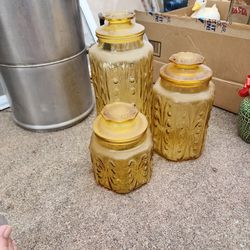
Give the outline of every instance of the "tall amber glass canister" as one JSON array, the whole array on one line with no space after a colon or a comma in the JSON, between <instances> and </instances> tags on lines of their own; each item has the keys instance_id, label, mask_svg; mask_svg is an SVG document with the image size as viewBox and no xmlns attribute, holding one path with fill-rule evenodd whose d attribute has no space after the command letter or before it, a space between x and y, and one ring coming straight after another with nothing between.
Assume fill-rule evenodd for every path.
<instances>
[{"instance_id":1,"label":"tall amber glass canister","mask_svg":"<svg viewBox=\"0 0 250 250\"><path fill-rule=\"evenodd\" d=\"M134 13L126 12L119 12L105 15L106 24L97 29L96 34L98 38L98 43L91 47L89 51L93 84L95 90L97 114L99 114L102 109L106 104L119 101L131 103L135 103L140 112L146 115L150 122L151 116L152 86L152 69L153 49L151 44L147 41L143 40L143 35L145 30L143 26L133 21Z\"/></svg>"},{"instance_id":2,"label":"tall amber glass canister","mask_svg":"<svg viewBox=\"0 0 250 250\"><path fill-rule=\"evenodd\" d=\"M121 102L116 102L111 104L106 105L94 122L94 132L91 139L90 146L90 150L95 179L98 184L119 193L127 193L141 186L149 181L151 173L153 146L152 136L148 127L148 123L146 118L143 114L139 112L135 105Z\"/></svg>"},{"instance_id":3,"label":"tall amber glass canister","mask_svg":"<svg viewBox=\"0 0 250 250\"><path fill-rule=\"evenodd\" d=\"M160 71L160 77L153 89L152 128L153 138L155 151L167 159L174 161L178 161L198 158L202 151L208 125L211 110L214 98L214 84L210 81L212 77L212 72L210 68L203 64L204 59L201 55L189 52L181 52L171 56L168 64L163 66Z\"/></svg>"}]
</instances>

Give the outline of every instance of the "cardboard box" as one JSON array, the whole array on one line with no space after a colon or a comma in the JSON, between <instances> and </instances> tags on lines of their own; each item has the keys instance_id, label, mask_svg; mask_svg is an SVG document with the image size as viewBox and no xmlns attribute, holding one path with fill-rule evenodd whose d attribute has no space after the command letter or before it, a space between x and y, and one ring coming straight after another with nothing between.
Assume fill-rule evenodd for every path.
<instances>
[{"instance_id":1,"label":"cardboard box","mask_svg":"<svg viewBox=\"0 0 250 250\"><path fill-rule=\"evenodd\" d=\"M240 99L237 93L243 84L247 76L250 72L250 64L249 60L250 50L250 25L234 23L231 24L222 20L227 18L230 3L222 1L209 1L207 6L212 6L215 2L221 14L221 21L204 20L204 21L191 18L191 6L170 12L161 14L152 14L136 11L136 18L137 22L145 26L147 35L154 47L154 56L155 62L154 81L159 77L158 69L160 65L168 62L168 58L173 54L182 51L190 51L198 53L204 56L206 60L206 64L213 70L214 76L214 81L216 85L216 98L215 105L230 111L237 113L239 109Z\"/></svg>"}]
</instances>

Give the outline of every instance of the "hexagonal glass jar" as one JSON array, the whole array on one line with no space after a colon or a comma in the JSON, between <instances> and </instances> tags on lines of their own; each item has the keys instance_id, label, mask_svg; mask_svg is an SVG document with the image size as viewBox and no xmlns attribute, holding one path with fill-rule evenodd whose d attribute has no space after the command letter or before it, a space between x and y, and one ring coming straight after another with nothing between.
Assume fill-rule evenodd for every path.
<instances>
[{"instance_id":1,"label":"hexagonal glass jar","mask_svg":"<svg viewBox=\"0 0 250 250\"><path fill-rule=\"evenodd\" d=\"M126 12L113 12L115 13L105 14L106 24L97 29L96 34L98 38L98 43L94 45L89 49L89 53L92 79L95 91L97 115L99 114L105 105L114 102L122 102L135 103L140 112L147 116L149 123L151 119L151 105L152 99L153 77L152 61L153 59L153 47L149 42L143 39L145 28L141 25L134 22L134 13Z\"/></svg>"},{"instance_id":2,"label":"hexagonal glass jar","mask_svg":"<svg viewBox=\"0 0 250 250\"><path fill-rule=\"evenodd\" d=\"M127 193L141 186L150 180L152 169L152 163L153 145L151 132L148 127L148 123L146 118L142 113L138 112L137 108L132 104L117 102L105 106L101 113L96 119L94 123L94 132L93 132L90 144L90 151L93 169L96 182L102 186L118 193Z\"/></svg>"},{"instance_id":3,"label":"hexagonal glass jar","mask_svg":"<svg viewBox=\"0 0 250 250\"><path fill-rule=\"evenodd\" d=\"M160 77L153 88L152 126L152 130L154 146L155 151L167 159L174 161L178 161L198 158L202 151L207 130L211 110L214 98L214 84L210 81L212 77L212 72L210 68L203 64L204 59L201 55L189 52L181 52L170 56L170 62L162 67L160 71Z\"/></svg>"}]
</instances>

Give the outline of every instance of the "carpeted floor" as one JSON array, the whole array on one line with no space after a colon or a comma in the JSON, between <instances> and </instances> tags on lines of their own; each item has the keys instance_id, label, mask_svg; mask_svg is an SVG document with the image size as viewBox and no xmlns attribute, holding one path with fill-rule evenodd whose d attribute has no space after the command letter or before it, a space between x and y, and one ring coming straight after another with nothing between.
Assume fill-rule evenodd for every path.
<instances>
[{"instance_id":1,"label":"carpeted floor","mask_svg":"<svg viewBox=\"0 0 250 250\"><path fill-rule=\"evenodd\" d=\"M92 130L93 113L83 122L71 128L62 131L50 133L35 133L24 130L16 126L12 120L10 111L0 112L0 213L5 214L14 229L14 236L21 250L77 250L156 249L207 249L223 249L227 250L244 249L250 249L250 145L242 141L237 135L237 116L219 109L213 108L205 149L202 156L198 160L179 163L168 162L155 154L153 173L150 183L127 195L119 195L96 185L93 176L88 149L89 141Z\"/></svg>"}]
</instances>

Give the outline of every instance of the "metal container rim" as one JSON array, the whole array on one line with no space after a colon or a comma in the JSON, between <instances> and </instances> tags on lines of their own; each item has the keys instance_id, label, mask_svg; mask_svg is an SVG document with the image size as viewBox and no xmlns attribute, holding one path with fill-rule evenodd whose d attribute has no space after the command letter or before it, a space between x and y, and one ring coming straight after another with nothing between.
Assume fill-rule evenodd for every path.
<instances>
[{"instance_id":1,"label":"metal container rim","mask_svg":"<svg viewBox=\"0 0 250 250\"><path fill-rule=\"evenodd\" d=\"M34 68L48 66L58 64L64 62L66 62L72 60L87 51L85 47L84 49L70 57L69 57L59 60L51 62L38 64L29 64L25 65L21 64L14 65L8 64L0 64L0 67L9 68Z\"/></svg>"}]
</instances>

